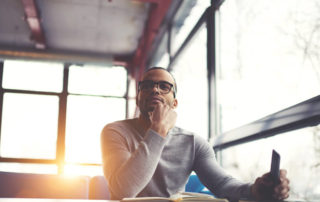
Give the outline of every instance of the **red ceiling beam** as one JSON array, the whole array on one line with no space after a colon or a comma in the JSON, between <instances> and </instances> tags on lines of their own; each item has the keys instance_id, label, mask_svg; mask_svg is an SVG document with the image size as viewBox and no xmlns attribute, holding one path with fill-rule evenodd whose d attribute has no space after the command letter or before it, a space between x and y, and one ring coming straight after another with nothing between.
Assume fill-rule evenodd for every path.
<instances>
[{"instance_id":1,"label":"red ceiling beam","mask_svg":"<svg viewBox=\"0 0 320 202\"><path fill-rule=\"evenodd\" d=\"M145 27L144 32L139 42L137 49L133 58L131 62L128 67L130 71L132 76L137 80L139 80L143 73L146 68L146 63L148 52L151 48L153 41L155 38L157 34L162 22L165 17L167 12L170 7L172 0L138 0L141 2L151 2L148 19Z\"/></svg>"},{"instance_id":2,"label":"red ceiling beam","mask_svg":"<svg viewBox=\"0 0 320 202\"><path fill-rule=\"evenodd\" d=\"M36 5L34 0L22 0L22 1L24 8L26 20L31 30L31 39L35 41L35 47L38 49L45 49L46 47L45 39L42 27L40 22L38 10L37 11Z\"/></svg>"},{"instance_id":3,"label":"red ceiling beam","mask_svg":"<svg viewBox=\"0 0 320 202\"><path fill-rule=\"evenodd\" d=\"M158 3L162 1L163 0L134 0L134 1L148 3Z\"/></svg>"}]
</instances>

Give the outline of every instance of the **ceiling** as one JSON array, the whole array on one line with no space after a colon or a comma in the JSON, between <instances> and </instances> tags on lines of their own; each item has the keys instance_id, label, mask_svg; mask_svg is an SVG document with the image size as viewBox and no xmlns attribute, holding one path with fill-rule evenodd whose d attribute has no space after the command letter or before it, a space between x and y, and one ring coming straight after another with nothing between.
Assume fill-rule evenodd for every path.
<instances>
[{"instance_id":1,"label":"ceiling","mask_svg":"<svg viewBox=\"0 0 320 202\"><path fill-rule=\"evenodd\" d=\"M152 44L159 39L159 30L163 28L168 23L168 19L172 16L183 1L181 0L0 0L0 58L16 58L71 62L84 63L101 63L114 65L117 64L127 65L135 62L138 66L137 60L146 60L147 52L151 50Z\"/></svg>"}]
</instances>

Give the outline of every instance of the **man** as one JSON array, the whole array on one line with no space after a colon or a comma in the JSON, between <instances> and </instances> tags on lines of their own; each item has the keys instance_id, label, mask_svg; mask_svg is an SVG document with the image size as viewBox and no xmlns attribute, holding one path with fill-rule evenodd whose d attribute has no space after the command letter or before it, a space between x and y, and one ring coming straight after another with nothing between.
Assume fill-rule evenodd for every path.
<instances>
[{"instance_id":1,"label":"man","mask_svg":"<svg viewBox=\"0 0 320 202\"><path fill-rule=\"evenodd\" d=\"M258 199L275 199L282 200L288 197L289 187L289 181L286 177L286 171L281 169L280 176L280 184L274 186L267 173L256 180L254 184L243 183L227 175L217 163L215 159L214 152L208 142L194 134L175 127L177 115L174 109L178 106L178 102L175 96L177 87L174 78L166 69L155 67L148 70L144 75L139 85L136 103L140 110L140 114L139 118L120 121L109 124L103 129L101 136L101 141L104 173L108 182L111 199L118 200L127 197L158 196L168 197L171 195L184 190L185 185L191 172L195 171L204 185L217 196L231 200L238 200L241 198Z\"/></svg>"}]
</instances>

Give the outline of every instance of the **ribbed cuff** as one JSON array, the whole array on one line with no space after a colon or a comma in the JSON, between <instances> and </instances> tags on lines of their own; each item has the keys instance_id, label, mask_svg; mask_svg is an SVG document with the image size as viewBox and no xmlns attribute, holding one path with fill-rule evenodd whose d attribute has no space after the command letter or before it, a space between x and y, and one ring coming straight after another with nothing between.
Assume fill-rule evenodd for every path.
<instances>
[{"instance_id":1,"label":"ribbed cuff","mask_svg":"<svg viewBox=\"0 0 320 202\"><path fill-rule=\"evenodd\" d=\"M247 183L249 184L244 185L242 195L243 197L241 198L246 199L252 199L254 198L251 191L251 188L253 184L251 183Z\"/></svg>"},{"instance_id":2,"label":"ribbed cuff","mask_svg":"<svg viewBox=\"0 0 320 202\"><path fill-rule=\"evenodd\" d=\"M165 138L158 134L158 133L151 129L148 129L146 132L144 140L149 146L156 147L160 147L158 146L163 147L166 143L168 138Z\"/></svg>"}]
</instances>

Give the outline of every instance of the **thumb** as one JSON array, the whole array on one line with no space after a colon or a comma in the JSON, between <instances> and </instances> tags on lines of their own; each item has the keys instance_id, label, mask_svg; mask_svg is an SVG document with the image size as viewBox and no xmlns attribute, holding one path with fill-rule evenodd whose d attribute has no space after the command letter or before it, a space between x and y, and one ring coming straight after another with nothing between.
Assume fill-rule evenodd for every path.
<instances>
[{"instance_id":1,"label":"thumb","mask_svg":"<svg viewBox=\"0 0 320 202\"><path fill-rule=\"evenodd\" d=\"M154 113L150 111L149 113L148 111L149 119L151 120L153 114Z\"/></svg>"}]
</instances>

